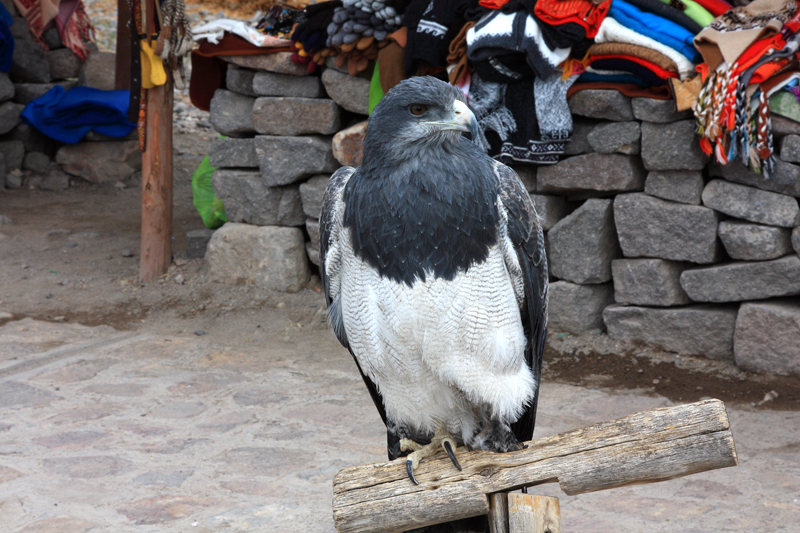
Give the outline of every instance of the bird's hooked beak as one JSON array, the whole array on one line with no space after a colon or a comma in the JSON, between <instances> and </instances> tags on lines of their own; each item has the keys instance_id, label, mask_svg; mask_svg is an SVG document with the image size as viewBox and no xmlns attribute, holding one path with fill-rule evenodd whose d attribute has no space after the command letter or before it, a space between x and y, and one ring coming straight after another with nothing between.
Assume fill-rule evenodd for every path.
<instances>
[{"instance_id":1,"label":"bird's hooked beak","mask_svg":"<svg viewBox=\"0 0 800 533\"><path fill-rule=\"evenodd\" d=\"M469 134L471 139L475 139L477 135L478 123L474 114L464 102L456 99L453 103L451 110L452 116L451 120L437 121L431 121L423 124L436 126L441 130L452 130L461 131Z\"/></svg>"}]
</instances>

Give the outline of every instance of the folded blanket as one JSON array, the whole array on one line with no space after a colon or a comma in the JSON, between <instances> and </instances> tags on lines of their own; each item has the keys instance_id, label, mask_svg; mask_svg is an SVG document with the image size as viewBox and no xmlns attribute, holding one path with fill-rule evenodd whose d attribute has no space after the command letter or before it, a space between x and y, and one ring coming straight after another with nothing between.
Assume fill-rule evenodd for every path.
<instances>
[{"instance_id":1,"label":"folded blanket","mask_svg":"<svg viewBox=\"0 0 800 533\"><path fill-rule=\"evenodd\" d=\"M694 35L683 27L657 15L643 11L623 0L615 0L612 4L609 15L626 27L674 49L691 60L699 60L699 55L692 43Z\"/></svg>"},{"instance_id":2,"label":"folded blanket","mask_svg":"<svg viewBox=\"0 0 800 533\"><path fill-rule=\"evenodd\" d=\"M663 54L652 49L631 44L614 42L598 43L592 45L589 49L589 54L590 58L595 56L616 55L620 55L636 57L649 62L668 72L678 74L678 68L674 61Z\"/></svg>"},{"instance_id":3,"label":"folded blanket","mask_svg":"<svg viewBox=\"0 0 800 533\"><path fill-rule=\"evenodd\" d=\"M105 91L88 87L74 87L67 92L63 87L56 85L43 96L30 102L25 108L20 116L23 121L53 139L70 144L76 144L91 130L112 137L123 137L129 134L136 125L128 121L129 90Z\"/></svg>"}]
</instances>

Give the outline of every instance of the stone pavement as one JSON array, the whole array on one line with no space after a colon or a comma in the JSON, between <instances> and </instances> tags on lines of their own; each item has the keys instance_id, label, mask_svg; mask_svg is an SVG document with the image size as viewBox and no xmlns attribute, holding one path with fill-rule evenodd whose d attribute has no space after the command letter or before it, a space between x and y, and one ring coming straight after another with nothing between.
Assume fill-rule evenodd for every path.
<instances>
[{"instance_id":1,"label":"stone pavement","mask_svg":"<svg viewBox=\"0 0 800 533\"><path fill-rule=\"evenodd\" d=\"M146 331L118 332L106 326L94 327L22 319L0 327L0 531L25 533L142 532L334 532L330 509L332 476L344 466L385 460L385 438L380 421L351 360L328 331L314 331L290 344L275 340L267 355L257 346L225 345L207 336L166 336ZM741 466L658 483L567 498L553 483L532 492L560 496L564 532L617 532L800 531L800 413L727 407ZM671 403L663 398L546 383L543 387L537 436L544 436ZM308 346L326 345L323 353Z\"/></svg>"}]
</instances>

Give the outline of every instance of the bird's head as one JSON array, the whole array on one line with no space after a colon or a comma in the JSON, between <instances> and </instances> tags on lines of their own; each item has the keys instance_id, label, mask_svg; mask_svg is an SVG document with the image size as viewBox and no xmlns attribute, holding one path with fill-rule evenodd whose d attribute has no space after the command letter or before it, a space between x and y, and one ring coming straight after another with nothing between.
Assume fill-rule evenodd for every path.
<instances>
[{"instance_id":1,"label":"bird's head","mask_svg":"<svg viewBox=\"0 0 800 533\"><path fill-rule=\"evenodd\" d=\"M397 162L416 157L422 152L458 143L464 133L470 134L473 139L477 133L477 120L467 105L461 90L435 78L427 76L407 78L390 90L374 109L369 121L365 138L365 161L372 155L380 155L381 159Z\"/></svg>"}]
</instances>

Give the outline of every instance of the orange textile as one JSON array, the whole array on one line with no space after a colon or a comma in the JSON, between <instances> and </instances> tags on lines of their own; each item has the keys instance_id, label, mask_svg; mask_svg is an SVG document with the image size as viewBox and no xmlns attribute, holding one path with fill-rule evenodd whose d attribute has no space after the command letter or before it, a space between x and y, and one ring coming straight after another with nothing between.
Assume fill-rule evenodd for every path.
<instances>
[{"instance_id":1,"label":"orange textile","mask_svg":"<svg viewBox=\"0 0 800 533\"><path fill-rule=\"evenodd\" d=\"M509 0L480 0L478 5L491 9L499 9L503 7Z\"/></svg>"},{"instance_id":2,"label":"orange textile","mask_svg":"<svg viewBox=\"0 0 800 533\"><path fill-rule=\"evenodd\" d=\"M616 90L626 96L633 97L641 97L662 100L668 100L672 97L667 86L653 87L642 87L635 84L600 82L591 82L589 83L575 83L568 89L567 98L582 90L596 89L599 90Z\"/></svg>"},{"instance_id":3,"label":"orange textile","mask_svg":"<svg viewBox=\"0 0 800 533\"><path fill-rule=\"evenodd\" d=\"M547 24L558 25L573 22L578 24L585 29L587 38L595 38L600 26L611 6L611 0L538 0L534 8L534 14Z\"/></svg>"}]
</instances>

